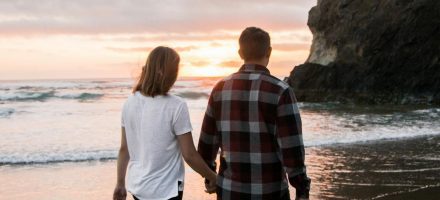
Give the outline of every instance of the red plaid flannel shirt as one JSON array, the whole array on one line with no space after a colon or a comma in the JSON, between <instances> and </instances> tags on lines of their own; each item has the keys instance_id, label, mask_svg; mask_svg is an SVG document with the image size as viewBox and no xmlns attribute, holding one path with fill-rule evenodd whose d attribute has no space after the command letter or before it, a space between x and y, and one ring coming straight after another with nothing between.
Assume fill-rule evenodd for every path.
<instances>
[{"instance_id":1,"label":"red plaid flannel shirt","mask_svg":"<svg viewBox=\"0 0 440 200\"><path fill-rule=\"evenodd\" d=\"M220 158L220 165L218 175L218 199L279 199L288 194L287 178L291 185L296 188L296 196L308 198L310 187L310 180L306 174L306 167L304 163L305 155L302 134L300 114L298 109L293 91L286 83L270 75L269 71L265 66L246 64L241 67L239 71L217 83L211 93L205 114L198 146L198 151L206 162L215 170L215 162L219 148L221 149Z\"/></svg>"}]
</instances>

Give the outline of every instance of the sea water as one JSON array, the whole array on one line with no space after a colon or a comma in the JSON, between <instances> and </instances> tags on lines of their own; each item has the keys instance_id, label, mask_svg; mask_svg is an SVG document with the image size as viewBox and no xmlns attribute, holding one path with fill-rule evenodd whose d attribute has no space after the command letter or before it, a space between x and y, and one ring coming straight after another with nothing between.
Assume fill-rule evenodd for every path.
<instances>
[{"instance_id":1,"label":"sea water","mask_svg":"<svg viewBox=\"0 0 440 200\"><path fill-rule=\"evenodd\" d=\"M39 163L50 163L108 160L116 159L120 140L121 109L124 102L131 92L135 80L129 79L100 79L96 80L50 80L28 81L0 81L0 165L23 165ZM355 143L388 139L397 140L413 137L440 134L440 107L378 106L367 106L343 105L336 102L326 103L298 103L302 117L304 142L306 147ZM183 97L188 104L194 131L193 136L196 144L199 137L200 128L210 91L219 78L180 78L172 89L171 93Z\"/></svg>"}]
</instances>

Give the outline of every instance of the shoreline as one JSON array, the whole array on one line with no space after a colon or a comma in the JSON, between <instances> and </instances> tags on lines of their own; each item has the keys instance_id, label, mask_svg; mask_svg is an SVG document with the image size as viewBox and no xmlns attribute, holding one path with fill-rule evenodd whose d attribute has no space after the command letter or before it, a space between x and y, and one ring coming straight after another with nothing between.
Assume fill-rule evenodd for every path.
<instances>
[{"instance_id":1,"label":"shoreline","mask_svg":"<svg viewBox=\"0 0 440 200\"><path fill-rule=\"evenodd\" d=\"M311 199L414 199L414 197L425 199L433 199L439 192L440 172L440 135L435 135L399 140L388 140L327 146L306 147L306 161L308 173L312 180ZM116 159L75 162L62 162L46 164L6 165L0 166L0 179L4 181L0 185L0 193L7 199L86 199L107 199L111 198L116 178ZM203 178L186 165L184 200L215 199L215 195L204 194ZM294 189L290 187L290 195L294 200ZM131 199L130 195L127 199Z\"/></svg>"},{"instance_id":2,"label":"shoreline","mask_svg":"<svg viewBox=\"0 0 440 200\"><path fill-rule=\"evenodd\" d=\"M425 138L430 137L440 137L440 134L427 134L425 135L418 135L410 137L406 137L386 138L374 140L370 140L351 142L332 143L307 146L305 146L306 149L311 148L335 148L339 147L343 148L348 146L361 145L373 145L390 142L395 142L411 140L416 140ZM106 158L101 158L97 159L91 158L92 159L70 160L56 160L52 161L32 162L27 162L5 163L0 163L0 167L11 166L11 167L16 166L16 167L23 166L39 166L50 165L64 163L80 163L95 162L99 162L116 161L118 157L110 157ZM114 151L117 152L117 150ZM220 153L217 154L220 155Z\"/></svg>"}]
</instances>

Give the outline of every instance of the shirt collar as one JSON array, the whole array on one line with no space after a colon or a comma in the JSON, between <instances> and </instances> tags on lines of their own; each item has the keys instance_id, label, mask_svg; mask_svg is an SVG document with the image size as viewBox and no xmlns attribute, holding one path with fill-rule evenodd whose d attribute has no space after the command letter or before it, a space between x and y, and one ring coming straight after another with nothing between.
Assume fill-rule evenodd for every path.
<instances>
[{"instance_id":1,"label":"shirt collar","mask_svg":"<svg viewBox=\"0 0 440 200\"><path fill-rule=\"evenodd\" d=\"M241 68L240 67L239 72L257 72L270 74L270 72L267 68L267 67L261 65L255 64L243 64Z\"/></svg>"}]
</instances>

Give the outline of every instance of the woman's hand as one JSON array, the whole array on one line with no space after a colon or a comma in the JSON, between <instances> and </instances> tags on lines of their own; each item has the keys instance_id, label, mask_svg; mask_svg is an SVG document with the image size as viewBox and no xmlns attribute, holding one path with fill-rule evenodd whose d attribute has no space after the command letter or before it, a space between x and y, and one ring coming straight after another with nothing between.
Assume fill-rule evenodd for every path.
<instances>
[{"instance_id":1,"label":"woman's hand","mask_svg":"<svg viewBox=\"0 0 440 200\"><path fill-rule=\"evenodd\" d=\"M211 194L216 192L216 187L217 187L216 185L217 177L214 172L214 175L210 175L210 177L206 177L207 181L206 183L205 181L205 192Z\"/></svg>"},{"instance_id":2,"label":"woman's hand","mask_svg":"<svg viewBox=\"0 0 440 200\"><path fill-rule=\"evenodd\" d=\"M121 137L121 146L119 152L117 164L117 181L116 186L114 190L113 196L113 200L125 200L127 195L127 193L125 187L125 177L128 163L130 158L127 145L125 129L126 128L122 127L121 132L122 132Z\"/></svg>"},{"instance_id":3,"label":"woman's hand","mask_svg":"<svg viewBox=\"0 0 440 200\"><path fill-rule=\"evenodd\" d=\"M125 187L126 186L121 185L117 185L114 190L113 196L113 200L126 200L127 193Z\"/></svg>"},{"instance_id":4,"label":"woman's hand","mask_svg":"<svg viewBox=\"0 0 440 200\"><path fill-rule=\"evenodd\" d=\"M210 193L214 193L216 190L216 182L217 176L215 172L208 167L208 166L197 151L196 150L193 141L191 132L188 132L188 133L176 136L179 142L181 151L184 159L188 165L192 168L198 173L207 179L208 181L205 185L206 189L205 192Z\"/></svg>"}]
</instances>

